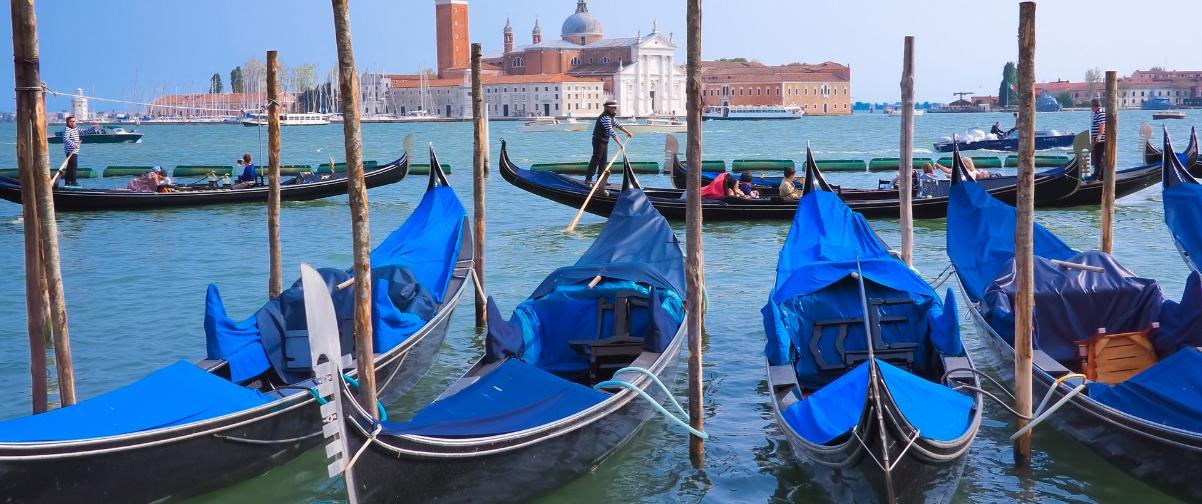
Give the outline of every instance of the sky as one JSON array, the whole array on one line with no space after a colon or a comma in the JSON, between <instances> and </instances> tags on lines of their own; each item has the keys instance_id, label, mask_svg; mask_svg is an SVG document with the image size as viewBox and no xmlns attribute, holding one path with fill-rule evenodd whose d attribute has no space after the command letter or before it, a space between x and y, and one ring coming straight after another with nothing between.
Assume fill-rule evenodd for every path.
<instances>
[{"instance_id":1,"label":"sky","mask_svg":"<svg viewBox=\"0 0 1202 504\"><path fill-rule=\"evenodd\" d=\"M915 35L917 101L951 102L957 91L996 95L1005 61L1017 60L1017 0L928 0L914 1L708 0L703 3L703 58L744 57L770 64L833 61L850 65L854 101L898 101L903 36ZM53 89L68 92L79 86L87 95L123 99L152 96L156 92L206 92L210 75L220 73L228 89L228 71L253 56L263 59L267 49L277 49L285 65L316 64L320 81L336 63L330 2L317 0L206 0L202 2L127 0L112 2L40 1L37 7L43 80ZM1199 19L1202 3L1195 0L1145 0L1140 2L1045 0L1037 6L1036 80L1081 80L1089 67L1118 71L1120 75L1155 66L1183 70L1202 70L1202 53L1195 31L1162 29L1166 19ZM355 0L350 3L353 41L358 70L408 73L435 66L434 0ZM505 19L511 17L517 44L528 43L535 18L539 17L545 38L558 36L563 19L574 12L576 0L470 0L470 40L483 42L485 55L500 53ZM662 33L674 33L680 65L684 63L685 0L592 0L589 11L603 22L606 36L625 37L649 32L654 20ZM14 110L12 85L0 87L0 110ZM51 111L68 108L67 98L51 99ZM13 83L12 66L1 65L0 78ZM11 53L11 37L3 37L4 51ZM3 9L6 27L11 27L10 10Z\"/></svg>"}]
</instances>

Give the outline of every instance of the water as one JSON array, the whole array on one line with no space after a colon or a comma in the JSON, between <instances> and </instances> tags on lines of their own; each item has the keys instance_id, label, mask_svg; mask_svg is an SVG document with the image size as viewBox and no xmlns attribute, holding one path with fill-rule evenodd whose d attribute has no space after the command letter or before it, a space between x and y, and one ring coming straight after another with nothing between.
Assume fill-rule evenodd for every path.
<instances>
[{"instance_id":1,"label":"water","mask_svg":"<svg viewBox=\"0 0 1202 504\"><path fill-rule=\"evenodd\" d=\"M205 286L216 282L234 318L250 315L264 300L267 274L265 208L248 205L144 212L60 214L62 261L79 397L88 399L179 359L197 360L205 354L202 321ZM789 449L772 422L761 351L764 338L759 311L771 286L777 253L787 233L787 222L726 222L705 225L705 259L710 300L705 347L707 462L704 470L694 470L688 462L686 436L656 419L629 445L591 473L539 501L543 503L672 502L822 502L821 494L793 463ZM1011 420L999 407L990 404L956 500L962 502L1159 502L1172 500L1112 467L1069 438L1047 429L1037 431L1032 471L1014 472L1008 441ZM586 215L577 236L560 233L574 211L515 188L494 174L488 181L487 286L506 313L552 269L573 262L600 230L605 220ZM704 158L730 160L737 157L802 158L808 141L819 158L862 158L896 156L899 119L866 114L849 117L809 117L794 122L706 122ZM85 145L80 166L133 165L228 164L247 151L262 161L258 129L229 126L160 126L143 126L144 143L133 145ZM0 380L9 384L0 404L0 419L21 416L29 410L28 348L25 333L20 207L0 202L0 256L9 258L0 274ZM1179 298L1187 272L1163 225L1159 189L1154 187L1118 201L1115 255L1135 272L1161 280L1167 295ZM284 204L281 230L286 282L296 278L300 261L321 265L350 265L350 221L345 196L318 201ZM449 179L469 206L472 129L470 123L364 124L365 159L388 160L398 156L406 133L417 137L416 159L425 162L424 144L434 140L441 160L454 166ZM340 482L328 482L319 449L250 481L195 499L191 502L340 502ZM392 410L401 416L433 398L483 352L468 297L455 315L442 353L427 379ZM566 133L519 134L511 121L491 124L494 157L502 139L510 140L512 158L518 163L588 159L587 135ZM370 191L372 234L378 242L411 212L426 184L421 176ZM284 128L283 158L286 163L319 163L342 158L341 126ZM932 114L916 118L916 154L936 158L930 144L943 135L1012 120L1009 114ZM1100 213L1093 209L1039 211L1036 218L1076 248L1097 248ZM930 278L946 267L944 220L917 221L915 265ZM1139 164L1138 126L1151 112L1122 111L1119 168ZM1039 127L1080 131L1088 126L1088 112L1063 112L1039 115ZM662 160L662 135L638 135L630 144L633 159ZM832 182L874 188L878 174L828 174ZM994 361L966 322L965 344L975 358L989 366ZM896 220L873 220L874 229L891 245L900 243ZM1202 111L1190 111L1187 120L1167 123L1182 146L1190 125L1202 118ZM645 187L670 185L666 177L642 176ZM84 179L84 185L119 185L124 179ZM12 148L0 153L0 166L16 166ZM14 125L2 124L0 135L15 139ZM55 167L62 160L61 147L51 146ZM675 389L682 399L687 388L682 381ZM673 225L683 240L683 226Z\"/></svg>"}]
</instances>

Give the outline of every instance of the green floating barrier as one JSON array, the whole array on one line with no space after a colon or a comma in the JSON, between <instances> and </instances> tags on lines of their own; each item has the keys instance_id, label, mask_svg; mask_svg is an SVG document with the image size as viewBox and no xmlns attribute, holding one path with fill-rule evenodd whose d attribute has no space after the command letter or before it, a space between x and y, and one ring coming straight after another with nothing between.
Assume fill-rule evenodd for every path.
<instances>
[{"instance_id":1,"label":"green floating barrier","mask_svg":"<svg viewBox=\"0 0 1202 504\"><path fill-rule=\"evenodd\" d=\"M1067 163L1071 159L1066 155L1035 155L1035 167L1058 167ZM1018 155L1010 155L1005 158L1005 167L1017 167Z\"/></svg>"},{"instance_id":2,"label":"green floating barrier","mask_svg":"<svg viewBox=\"0 0 1202 504\"><path fill-rule=\"evenodd\" d=\"M140 176L152 170L153 166L133 166L114 165L106 167L103 171L103 177L117 177Z\"/></svg>"},{"instance_id":3,"label":"green floating barrier","mask_svg":"<svg viewBox=\"0 0 1202 504\"><path fill-rule=\"evenodd\" d=\"M1003 166L1001 158L994 156L972 156L967 158L972 160L976 168L998 168ZM938 159L937 163L946 167L951 167L953 157L950 156L945 156Z\"/></svg>"},{"instance_id":4,"label":"green floating barrier","mask_svg":"<svg viewBox=\"0 0 1202 504\"><path fill-rule=\"evenodd\" d=\"M783 170L784 168L796 166L794 160L768 159L737 159L732 161L731 170L734 171L759 170Z\"/></svg>"},{"instance_id":5,"label":"green floating barrier","mask_svg":"<svg viewBox=\"0 0 1202 504\"><path fill-rule=\"evenodd\" d=\"M588 162L561 162L557 163L538 163L531 165L531 170L538 172L551 172L563 174L582 175L587 172ZM655 174L659 173L659 163L650 161L632 161L630 164L633 171L638 174ZM610 172L616 173L620 173L621 166L616 161Z\"/></svg>"},{"instance_id":6,"label":"green floating barrier","mask_svg":"<svg viewBox=\"0 0 1202 504\"><path fill-rule=\"evenodd\" d=\"M868 170L873 172L897 170L899 165L899 158L894 157L892 158L875 158L870 160L868 164ZM915 167L920 167L924 164L934 162L929 158L912 158L912 165Z\"/></svg>"},{"instance_id":7,"label":"green floating barrier","mask_svg":"<svg viewBox=\"0 0 1202 504\"><path fill-rule=\"evenodd\" d=\"M93 168L77 168L77 178L97 178L96 172ZM0 176L13 178L15 179L20 177L19 168L7 168L5 169L0 169ZM53 175L53 170L51 172Z\"/></svg>"},{"instance_id":8,"label":"green floating barrier","mask_svg":"<svg viewBox=\"0 0 1202 504\"><path fill-rule=\"evenodd\" d=\"M409 167L409 174L414 175L429 175L430 171L430 163L423 163L421 164L411 164ZM445 174L450 174L452 171L452 166L446 163L441 163L440 167Z\"/></svg>"},{"instance_id":9,"label":"green floating barrier","mask_svg":"<svg viewBox=\"0 0 1202 504\"><path fill-rule=\"evenodd\" d=\"M317 166L317 173L331 173L330 167L330 163L324 163ZM345 161L340 163L335 163L334 168L334 172L346 172L346 165ZM364 169L374 168L378 166L378 161L372 160L370 161L363 161Z\"/></svg>"},{"instance_id":10,"label":"green floating barrier","mask_svg":"<svg viewBox=\"0 0 1202 504\"><path fill-rule=\"evenodd\" d=\"M702 160L702 172L711 172L720 173L726 171L726 165L724 160ZM688 163L687 158L681 162L687 167Z\"/></svg>"},{"instance_id":11,"label":"green floating barrier","mask_svg":"<svg viewBox=\"0 0 1202 504\"><path fill-rule=\"evenodd\" d=\"M280 165L280 176L286 175L293 176L306 172L312 172L313 170L311 165ZM263 169L267 169L266 165Z\"/></svg>"},{"instance_id":12,"label":"green floating barrier","mask_svg":"<svg viewBox=\"0 0 1202 504\"><path fill-rule=\"evenodd\" d=\"M219 176L224 175L233 175L234 169L232 166L224 165L177 165L172 172L172 176L176 177L189 176L203 176L212 172Z\"/></svg>"},{"instance_id":13,"label":"green floating barrier","mask_svg":"<svg viewBox=\"0 0 1202 504\"><path fill-rule=\"evenodd\" d=\"M842 172L862 172L866 170L867 164L862 160L836 160L816 160L815 164L821 171Z\"/></svg>"}]
</instances>

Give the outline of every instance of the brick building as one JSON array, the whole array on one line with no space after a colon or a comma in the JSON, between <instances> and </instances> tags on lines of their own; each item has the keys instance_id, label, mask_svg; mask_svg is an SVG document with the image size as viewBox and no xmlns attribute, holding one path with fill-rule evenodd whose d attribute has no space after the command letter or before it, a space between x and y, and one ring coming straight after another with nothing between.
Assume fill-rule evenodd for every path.
<instances>
[{"instance_id":1,"label":"brick building","mask_svg":"<svg viewBox=\"0 0 1202 504\"><path fill-rule=\"evenodd\" d=\"M788 105L800 107L806 115L851 115L851 67L828 61L820 64L797 64L770 66L754 62L706 61L702 63L702 90L704 105L709 106L769 105Z\"/></svg>"},{"instance_id":2,"label":"brick building","mask_svg":"<svg viewBox=\"0 0 1202 504\"><path fill-rule=\"evenodd\" d=\"M1202 71L1150 71L1137 70L1127 77L1123 77L1118 80L1120 108L1139 108L1150 98L1166 98L1175 106L1187 105L1190 101L1202 99ZM1059 99L1066 93L1073 99L1073 104L1061 103L1066 106L1086 106L1092 98L1104 98L1104 83L1073 82L1064 80L1036 84L1036 93L1047 92Z\"/></svg>"}]
</instances>

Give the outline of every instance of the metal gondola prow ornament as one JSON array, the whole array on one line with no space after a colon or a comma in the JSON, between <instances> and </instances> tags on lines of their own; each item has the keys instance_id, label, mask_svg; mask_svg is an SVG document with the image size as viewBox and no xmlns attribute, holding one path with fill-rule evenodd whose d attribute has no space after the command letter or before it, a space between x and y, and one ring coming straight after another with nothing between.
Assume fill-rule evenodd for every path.
<instances>
[{"instance_id":1,"label":"metal gondola prow ornament","mask_svg":"<svg viewBox=\"0 0 1202 504\"><path fill-rule=\"evenodd\" d=\"M642 187L633 171L632 167L625 153L623 155L623 169L622 190L626 190L632 188L637 188L641 189Z\"/></svg>"},{"instance_id":2,"label":"metal gondola prow ornament","mask_svg":"<svg viewBox=\"0 0 1202 504\"><path fill-rule=\"evenodd\" d=\"M343 362L337 319L328 287L318 272L307 264L301 263L301 273L311 358L316 386L315 393L321 403L320 410L323 424L322 431L328 442L325 447L327 462L327 475L332 478L344 472L349 503L357 504L356 491L351 471L347 471L350 456L343 403L343 386L342 369L349 366L350 362ZM345 360L351 360L348 354Z\"/></svg>"},{"instance_id":3,"label":"metal gondola prow ornament","mask_svg":"<svg viewBox=\"0 0 1202 504\"><path fill-rule=\"evenodd\" d=\"M805 172L802 190L803 195L807 194L815 190L820 190L830 192L834 192L831 186L825 179L823 175L817 166L813 156L811 148L807 141L805 168Z\"/></svg>"},{"instance_id":4,"label":"metal gondola prow ornament","mask_svg":"<svg viewBox=\"0 0 1202 504\"><path fill-rule=\"evenodd\" d=\"M449 187L449 183L438 159L432 141L429 144L429 162L430 164L428 190L432 189L437 186Z\"/></svg>"}]
</instances>

